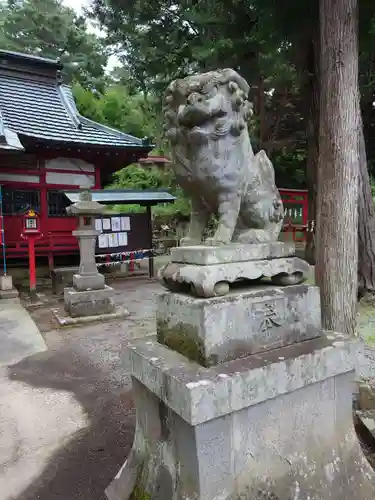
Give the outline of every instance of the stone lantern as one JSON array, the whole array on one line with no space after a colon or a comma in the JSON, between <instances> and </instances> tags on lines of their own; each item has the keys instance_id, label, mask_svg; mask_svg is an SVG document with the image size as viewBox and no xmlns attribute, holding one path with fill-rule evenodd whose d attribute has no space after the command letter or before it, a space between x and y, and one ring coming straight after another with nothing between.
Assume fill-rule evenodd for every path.
<instances>
[{"instance_id":1,"label":"stone lantern","mask_svg":"<svg viewBox=\"0 0 375 500\"><path fill-rule=\"evenodd\" d=\"M112 313L115 307L113 299L113 289L105 285L105 279L103 275L98 272L95 260L95 252L96 240L100 232L95 229L95 216L103 214L105 207L102 205L92 200L92 195L87 189L80 193L80 200L67 208L68 214L77 216L79 221L78 227L72 234L77 237L79 243L80 253L80 265L78 273L73 276L73 287L64 289L65 308L71 317L99 315Z\"/></svg>"}]
</instances>

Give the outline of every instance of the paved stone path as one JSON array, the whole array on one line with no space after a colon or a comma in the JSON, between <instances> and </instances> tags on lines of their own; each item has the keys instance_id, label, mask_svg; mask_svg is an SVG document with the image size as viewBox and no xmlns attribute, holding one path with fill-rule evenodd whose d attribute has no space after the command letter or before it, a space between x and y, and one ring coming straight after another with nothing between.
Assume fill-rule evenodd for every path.
<instances>
[{"instance_id":1,"label":"paved stone path","mask_svg":"<svg viewBox=\"0 0 375 500\"><path fill-rule=\"evenodd\" d=\"M0 366L6 366L13 364L30 355L47 349L46 345L37 327L26 310L22 306L18 298L0 300Z\"/></svg>"}]
</instances>

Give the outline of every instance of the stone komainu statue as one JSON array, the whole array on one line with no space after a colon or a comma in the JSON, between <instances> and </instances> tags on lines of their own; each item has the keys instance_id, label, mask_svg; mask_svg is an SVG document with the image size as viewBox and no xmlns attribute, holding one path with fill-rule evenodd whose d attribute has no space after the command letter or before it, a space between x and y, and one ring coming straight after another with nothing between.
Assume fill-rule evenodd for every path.
<instances>
[{"instance_id":1,"label":"stone komainu statue","mask_svg":"<svg viewBox=\"0 0 375 500\"><path fill-rule=\"evenodd\" d=\"M247 121L251 114L251 106L247 99L249 90L248 84L238 73L231 69L224 69L195 75L171 82L167 89L165 99L166 134L172 144L172 163L179 183L192 201L192 211L189 232L182 244L194 245L202 242L203 234L212 213L218 215L218 227L213 237L206 240L206 244L213 245L235 242L248 243L268 242L277 240L282 226L283 206L275 181L273 166L263 150L254 155L251 145L247 125Z\"/></svg>"}]
</instances>

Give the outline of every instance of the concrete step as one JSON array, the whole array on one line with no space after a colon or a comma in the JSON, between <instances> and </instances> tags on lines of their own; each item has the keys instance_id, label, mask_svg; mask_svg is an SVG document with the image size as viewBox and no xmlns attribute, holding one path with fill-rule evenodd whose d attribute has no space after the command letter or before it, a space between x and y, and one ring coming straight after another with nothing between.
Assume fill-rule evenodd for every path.
<instances>
[{"instance_id":1,"label":"concrete step","mask_svg":"<svg viewBox=\"0 0 375 500\"><path fill-rule=\"evenodd\" d=\"M37 326L27 311L21 304L18 298L6 300L4 299L0 300L0 366L8 366L16 363L24 358L47 349L45 342Z\"/></svg>"}]
</instances>

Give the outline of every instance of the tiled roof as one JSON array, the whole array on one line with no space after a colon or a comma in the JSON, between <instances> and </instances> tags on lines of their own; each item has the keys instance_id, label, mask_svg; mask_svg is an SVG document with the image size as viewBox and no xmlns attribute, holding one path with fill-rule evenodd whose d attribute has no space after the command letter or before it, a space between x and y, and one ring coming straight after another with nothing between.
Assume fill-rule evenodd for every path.
<instances>
[{"instance_id":1,"label":"tiled roof","mask_svg":"<svg viewBox=\"0 0 375 500\"><path fill-rule=\"evenodd\" d=\"M10 59L14 61L17 61L21 64L25 63L28 65L31 63L38 66L42 66L45 68L56 70L57 69L63 69L63 65L61 64L59 60L55 60L35 55L13 51L11 51L0 49L0 57L3 59Z\"/></svg>"},{"instance_id":2,"label":"tiled roof","mask_svg":"<svg viewBox=\"0 0 375 500\"><path fill-rule=\"evenodd\" d=\"M23 151L24 149L20 142L17 134L11 131L5 127L3 119L0 112L0 149L5 150L10 150Z\"/></svg>"},{"instance_id":3,"label":"tiled roof","mask_svg":"<svg viewBox=\"0 0 375 500\"><path fill-rule=\"evenodd\" d=\"M113 148L138 148L148 152L151 148L140 139L90 120L79 114L70 88L59 83L56 71L52 71L50 77L46 71L57 70L60 66L56 61L0 51L0 110L3 126L19 135L22 143L22 135L43 140ZM1 64L6 57L10 58L13 64L6 66ZM45 63L44 72L38 75L39 67ZM21 62L23 67L17 68L16 63ZM28 72L28 66L33 66L32 71Z\"/></svg>"}]
</instances>

